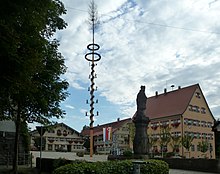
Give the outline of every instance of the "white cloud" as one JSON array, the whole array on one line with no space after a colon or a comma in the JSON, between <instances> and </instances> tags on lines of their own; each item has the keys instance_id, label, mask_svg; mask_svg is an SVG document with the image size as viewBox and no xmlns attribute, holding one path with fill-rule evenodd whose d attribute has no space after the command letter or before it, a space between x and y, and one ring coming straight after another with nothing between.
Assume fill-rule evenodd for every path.
<instances>
[{"instance_id":1,"label":"white cloud","mask_svg":"<svg viewBox=\"0 0 220 174\"><path fill-rule=\"evenodd\" d=\"M134 3L125 0L115 1L104 1L98 0L97 3L100 16L100 20L101 24L95 36L95 42L101 46L99 52L102 56L101 60L95 68L98 78L94 80L99 87L99 91L108 101L121 106L122 115L132 116L135 110L135 99L141 85L147 85L146 94L149 96L154 95L155 90L162 91L166 85L174 84L184 86L191 85L196 83L200 84L211 108L216 116L220 116L220 108L217 106L220 102L218 95L220 91L219 69L220 61L219 57L220 53L220 44L219 40L220 34L220 26L219 19L220 13L219 9L220 5L220 1L193 1L189 0L177 1L168 1L138 0ZM89 83L88 77L90 70L87 62L84 58L87 44L91 43L91 34L88 29L86 21L88 16L86 12L78 10L87 10L89 1L71 1L65 0L65 2L68 12L64 19L68 22L68 28L58 34L61 39L61 44L60 49L65 58L68 69L66 77L72 87L76 89L85 89L85 84Z\"/></svg>"},{"instance_id":2,"label":"white cloud","mask_svg":"<svg viewBox=\"0 0 220 174\"><path fill-rule=\"evenodd\" d=\"M74 108L75 110L75 107L71 105L65 105L65 107L73 110Z\"/></svg>"}]
</instances>

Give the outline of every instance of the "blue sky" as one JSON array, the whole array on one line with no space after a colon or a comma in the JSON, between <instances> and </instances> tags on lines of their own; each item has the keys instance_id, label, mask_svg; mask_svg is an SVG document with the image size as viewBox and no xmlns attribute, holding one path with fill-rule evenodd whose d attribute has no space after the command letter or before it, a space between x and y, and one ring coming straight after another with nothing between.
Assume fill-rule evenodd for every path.
<instances>
[{"instance_id":1,"label":"blue sky","mask_svg":"<svg viewBox=\"0 0 220 174\"><path fill-rule=\"evenodd\" d=\"M171 85L175 85L174 89L179 86L183 87L199 83L215 118L220 118L220 57L220 25L219 21L220 11L220 1L216 0L138 0L134 1L128 0L95 0L98 9L100 24L98 29L95 34L95 42L101 46L99 52L102 57L95 69L98 77L95 82L99 89L95 93L95 97L100 101L95 106L95 110L101 114L97 117L96 116L94 125L101 124L132 116L136 109L135 99L141 85L146 85L146 95L149 97L154 95L156 90L161 94L164 88L171 90ZM67 73L63 76L70 84L69 91L71 95L62 105L67 114L64 119L57 120L63 122L77 130L80 131L84 125L89 125L89 118L85 116L85 112L89 110L89 105L86 104L86 100L90 98L88 90L90 69L88 62L83 58L88 51L87 46L91 41L92 36L87 23L88 15L88 5L91 0L62 0L67 10L67 14L63 16L69 26L64 30L57 32L56 36L60 41L60 51L65 58L65 63L68 68Z\"/></svg>"}]
</instances>

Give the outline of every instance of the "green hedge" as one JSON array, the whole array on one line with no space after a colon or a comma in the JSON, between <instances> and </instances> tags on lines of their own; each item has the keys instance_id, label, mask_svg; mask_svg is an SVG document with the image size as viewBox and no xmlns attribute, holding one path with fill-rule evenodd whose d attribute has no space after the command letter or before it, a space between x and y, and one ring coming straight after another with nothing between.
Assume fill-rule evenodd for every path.
<instances>
[{"instance_id":1,"label":"green hedge","mask_svg":"<svg viewBox=\"0 0 220 174\"><path fill-rule=\"evenodd\" d=\"M78 163L70 164L57 168L53 173L54 174L131 174L133 170L133 165L131 160L126 160L124 161L115 161L99 162L95 162L91 163L87 162ZM157 160L146 160L147 163L141 165L141 173L144 174L168 174L169 172L169 168L167 163L163 161Z\"/></svg>"}]
</instances>

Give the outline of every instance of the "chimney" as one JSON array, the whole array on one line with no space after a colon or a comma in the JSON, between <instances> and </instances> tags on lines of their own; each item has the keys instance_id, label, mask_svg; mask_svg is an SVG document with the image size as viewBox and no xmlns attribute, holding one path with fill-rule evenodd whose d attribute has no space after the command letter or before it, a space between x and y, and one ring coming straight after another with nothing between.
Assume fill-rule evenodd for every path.
<instances>
[{"instance_id":1,"label":"chimney","mask_svg":"<svg viewBox=\"0 0 220 174\"><path fill-rule=\"evenodd\" d=\"M155 94L155 96L158 96L158 91L156 91Z\"/></svg>"},{"instance_id":2,"label":"chimney","mask_svg":"<svg viewBox=\"0 0 220 174\"><path fill-rule=\"evenodd\" d=\"M164 89L164 94L168 93L167 92L167 89L165 87Z\"/></svg>"},{"instance_id":3,"label":"chimney","mask_svg":"<svg viewBox=\"0 0 220 174\"><path fill-rule=\"evenodd\" d=\"M181 86L178 86L178 89L181 89Z\"/></svg>"},{"instance_id":4,"label":"chimney","mask_svg":"<svg viewBox=\"0 0 220 174\"><path fill-rule=\"evenodd\" d=\"M118 123L120 120L120 118L117 118Z\"/></svg>"}]
</instances>

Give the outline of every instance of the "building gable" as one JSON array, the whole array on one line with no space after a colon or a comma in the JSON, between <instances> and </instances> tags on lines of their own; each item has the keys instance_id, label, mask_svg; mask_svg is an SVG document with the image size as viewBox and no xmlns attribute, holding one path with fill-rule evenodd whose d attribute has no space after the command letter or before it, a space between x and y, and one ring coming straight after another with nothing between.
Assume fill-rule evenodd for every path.
<instances>
[{"instance_id":1,"label":"building gable","mask_svg":"<svg viewBox=\"0 0 220 174\"><path fill-rule=\"evenodd\" d=\"M186 109L183 114L183 117L190 117L196 119L200 119L208 121L213 123L215 119L214 118L203 93L199 85L198 85L192 96L192 97L186 108Z\"/></svg>"},{"instance_id":2,"label":"building gable","mask_svg":"<svg viewBox=\"0 0 220 174\"><path fill-rule=\"evenodd\" d=\"M131 118L127 118L129 119L119 120L119 119L115 122L113 122L101 125L95 126L93 129L93 135L95 136L99 136L103 134L103 128L112 127L112 132L114 132L118 130L119 128L120 130L120 127L129 122L131 122ZM90 131L89 127L87 128L82 130L81 134L84 136L88 136L90 135Z\"/></svg>"},{"instance_id":3,"label":"building gable","mask_svg":"<svg viewBox=\"0 0 220 174\"><path fill-rule=\"evenodd\" d=\"M45 132L44 135L45 136L54 137L58 136L63 137L70 137L68 136L75 137L82 137L80 133L74 129L63 123L57 123L57 124L50 126L47 127ZM35 130L31 132L31 135L34 136L39 136L39 134L37 130Z\"/></svg>"}]
</instances>

